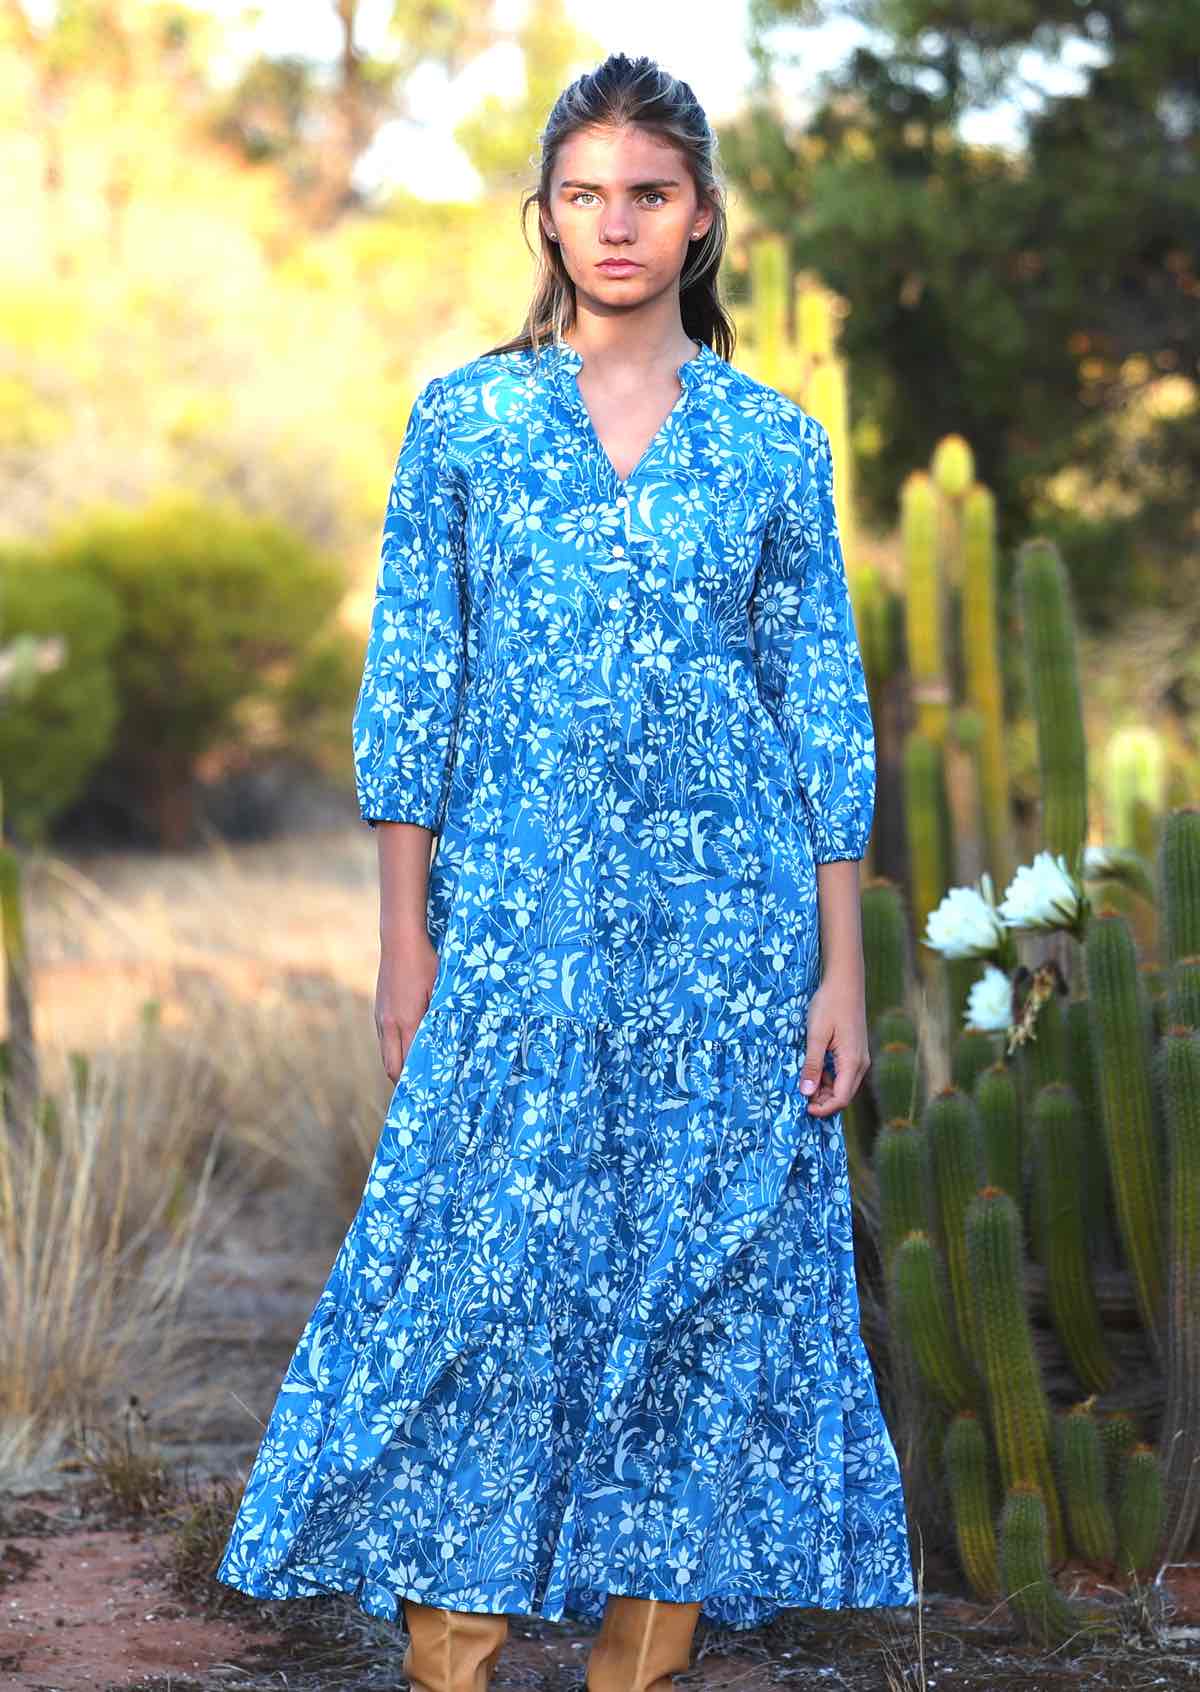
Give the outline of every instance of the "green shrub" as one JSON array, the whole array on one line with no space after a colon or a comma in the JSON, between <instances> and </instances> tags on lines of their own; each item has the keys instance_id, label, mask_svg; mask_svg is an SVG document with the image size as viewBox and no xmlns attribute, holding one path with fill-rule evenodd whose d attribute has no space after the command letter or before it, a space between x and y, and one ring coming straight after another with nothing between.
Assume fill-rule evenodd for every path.
<instances>
[{"instance_id":1,"label":"green shrub","mask_svg":"<svg viewBox=\"0 0 1200 1692\"><path fill-rule=\"evenodd\" d=\"M30 689L6 700L0 715L0 788L4 793L5 826L21 839L42 838L59 814L77 798L114 742L120 710L113 673L113 655L121 633L122 613L112 589L75 571L52 567L41 553L26 545L0 548L0 641L8 642L22 635L62 640L62 658L57 667L35 677Z\"/></svg>"},{"instance_id":2,"label":"green shrub","mask_svg":"<svg viewBox=\"0 0 1200 1692\"><path fill-rule=\"evenodd\" d=\"M105 777L110 792L168 845L183 845L191 831L192 780L200 757L245 732L243 712L253 703L273 702L292 667L325 630L344 592L340 569L278 520L245 514L230 504L209 504L190 493L176 491L135 512L111 507L95 511L56 534L47 551L53 567L65 575L78 575L115 595L124 618L113 661L121 717Z\"/></svg>"}]
</instances>

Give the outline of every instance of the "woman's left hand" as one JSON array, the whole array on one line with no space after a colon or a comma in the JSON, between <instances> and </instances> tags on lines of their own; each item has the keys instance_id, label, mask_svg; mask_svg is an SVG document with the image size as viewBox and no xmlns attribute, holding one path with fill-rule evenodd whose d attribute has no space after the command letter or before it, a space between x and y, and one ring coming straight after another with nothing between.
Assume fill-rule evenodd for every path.
<instances>
[{"instance_id":1,"label":"woman's left hand","mask_svg":"<svg viewBox=\"0 0 1200 1692\"><path fill-rule=\"evenodd\" d=\"M808 1010L806 1054L802 1072L801 1091L808 1095L809 1114L825 1117L844 1109L855 1095L870 1064L865 1006L861 985L856 983L843 987L836 979L824 978L813 995ZM837 1074L831 1077L823 1066L827 1051L833 1054Z\"/></svg>"}]
</instances>

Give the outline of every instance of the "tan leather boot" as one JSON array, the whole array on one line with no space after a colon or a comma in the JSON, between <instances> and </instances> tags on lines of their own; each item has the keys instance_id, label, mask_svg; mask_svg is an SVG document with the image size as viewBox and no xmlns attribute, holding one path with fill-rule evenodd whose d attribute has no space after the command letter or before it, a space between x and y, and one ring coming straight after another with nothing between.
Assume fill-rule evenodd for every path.
<instances>
[{"instance_id":1,"label":"tan leather boot","mask_svg":"<svg viewBox=\"0 0 1200 1692\"><path fill-rule=\"evenodd\" d=\"M673 1675L686 1671L690 1664L691 1646L701 1607L700 1602L684 1603L610 1593L587 1663L586 1692L671 1692Z\"/></svg>"},{"instance_id":2,"label":"tan leather boot","mask_svg":"<svg viewBox=\"0 0 1200 1692\"><path fill-rule=\"evenodd\" d=\"M453 1610L421 1603L406 1597L402 1601L409 1641L402 1658L401 1669L409 1680L410 1692L486 1692L508 1634L509 1618L505 1614Z\"/></svg>"}]
</instances>

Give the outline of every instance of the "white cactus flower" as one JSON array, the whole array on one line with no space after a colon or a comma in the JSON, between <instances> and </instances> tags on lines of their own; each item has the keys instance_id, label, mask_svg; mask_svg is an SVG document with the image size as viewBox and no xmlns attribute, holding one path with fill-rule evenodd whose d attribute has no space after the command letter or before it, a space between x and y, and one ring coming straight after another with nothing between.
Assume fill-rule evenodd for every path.
<instances>
[{"instance_id":1,"label":"white cactus flower","mask_svg":"<svg viewBox=\"0 0 1200 1692\"><path fill-rule=\"evenodd\" d=\"M993 955L1004 942L1004 928L994 904L993 885L990 876L985 872L978 887L961 886L950 889L927 918L925 943L948 958L981 957Z\"/></svg>"},{"instance_id":2,"label":"white cactus flower","mask_svg":"<svg viewBox=\"0 0 1200 1692\"><path fill-rule=\"evenodd\" d=\"M989 963L980 978L970 988L963 1020L968 1028L985 1032L1004 1032L1010 1028L1012 1019L1012 986L1009 976L995 965Z\"/></svg>"},{"instance_id":3,"label":"white cactus flower","mask_svg":"<svg viewBox=\"0 0 1200 1692\"><path fill-rule=\"evenodd\" d=\"M1019 866L998 909L1005 923L1014 928L1031 929L1070 928L1079 918L1081 907L1081 892L1071 877L1064 855L1042 850L1037 853L1032 865Z\"/></svg>"}]
</instances>

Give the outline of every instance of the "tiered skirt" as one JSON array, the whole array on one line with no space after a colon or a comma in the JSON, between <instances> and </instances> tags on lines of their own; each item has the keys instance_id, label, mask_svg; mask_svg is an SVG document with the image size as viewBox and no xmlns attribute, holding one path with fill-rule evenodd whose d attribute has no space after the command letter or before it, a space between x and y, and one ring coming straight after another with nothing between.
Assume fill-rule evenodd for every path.
<instances>
[{"instance_id":1,"label":"tiered skirt","mask_svg":"<svg viewBox=\"0 0 1200 1692\"><path fill-rule=\"evenodd\" d=\"M217 1573L222 1581L256 1597L283 1598L347 1591L367 1613L399 1621L402 1596L459 1609L599 1620L609 1591L696 1602L710 1624L750 1628L784 1608L903 1605L915 1601L899 1469L859 1330L847 1167L840 1117L811 1117L799 1086L802 1052L762 1031L737 1043L540 1015L499 999L478 1010L443 1004L424 1015L394 1091L359 1206L287 1368Z\"/></svg>"}]
</instances>

